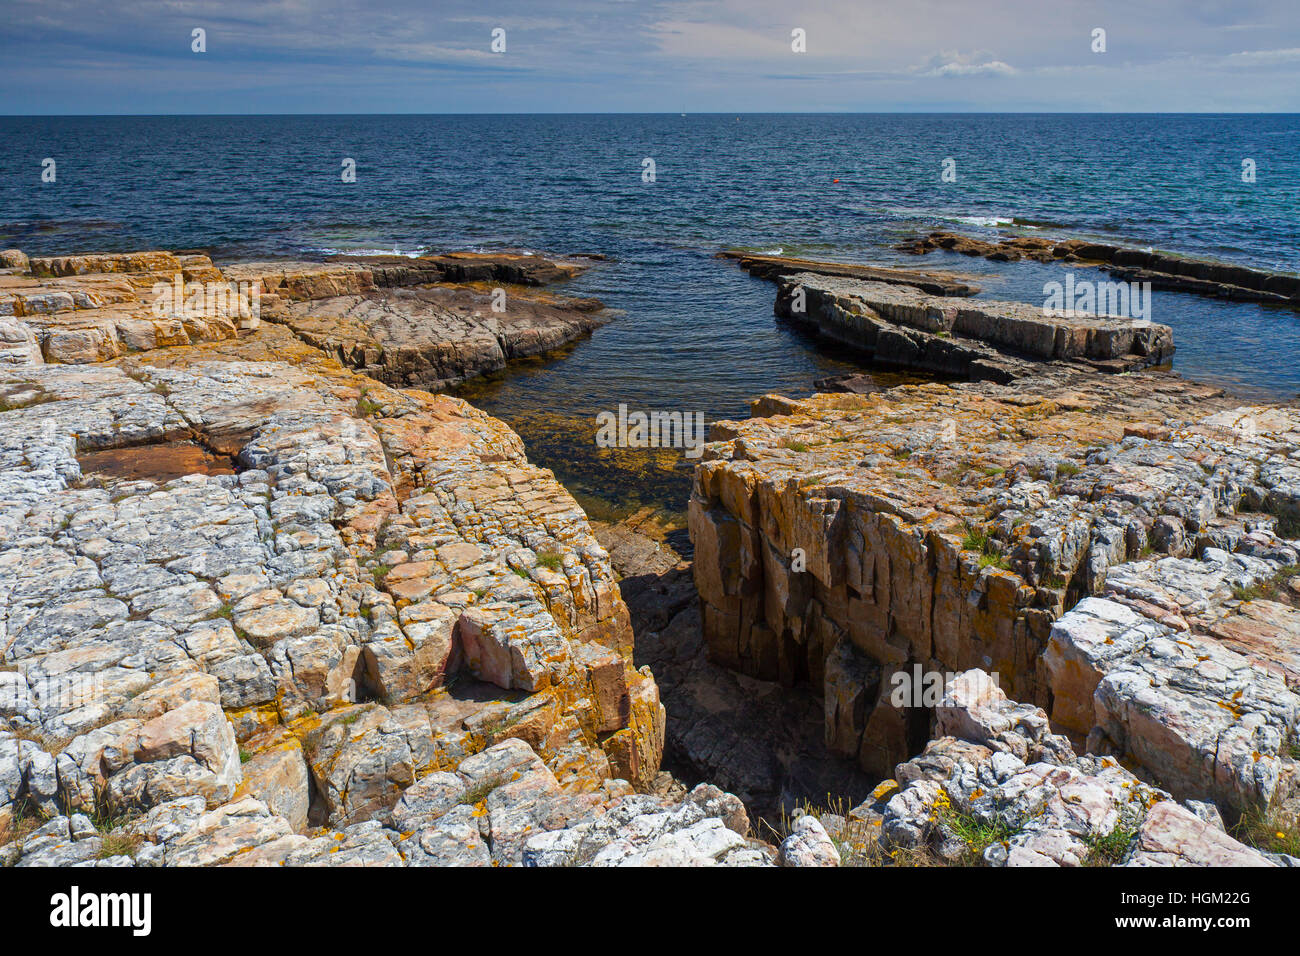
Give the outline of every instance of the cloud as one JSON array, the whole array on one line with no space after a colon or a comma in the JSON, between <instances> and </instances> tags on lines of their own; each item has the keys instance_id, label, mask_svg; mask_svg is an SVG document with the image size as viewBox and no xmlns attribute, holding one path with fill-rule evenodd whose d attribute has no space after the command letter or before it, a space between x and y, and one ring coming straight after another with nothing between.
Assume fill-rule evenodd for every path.
<instances>
[{"instance_id":1,"label":"cloud","mask_svg":"<svg viewBox=\"0 0 1300 956\"><path fill-rule=\"evenodd\" d=\"M1018 70L1004 61L992 58L992 54L985 51L977 51L966 55L954 51L940 53L931 57L924 63L909 71L921 76L944 77L993 76L1011 76L1017 74Z\"/></svg>"},{"instance_id":2,"label":"cloud","mask_svg":"<svg viewBox=\"0 0 1300 956\"><path fill-rule=\"evenodd\" d=\"M0 113L115 112L514 111L615 111L982 110L1300 111L1300 23L1289 0L1094 0L1045 5L1041 0L909 0L824 0L799 6L786 0L501 0L386 0L382 5L340 0L52 0L0 0L0 57L8 67L0 90ZM509 32L508 53L490 52L490 29L500 24ZM205 26L209 51L201 57L190 52L190 29ZM1109 52L1091 52L1091 30L1107 28ZM791 30L806 30L806 53L791 50ZM346 91L346 100L319 94L322 87Z\"/></svg>"},{"instance_id":3,"label":"cloud","mask_svg":"<svg viewBox=\"0 0 1300 956\"><path fill-rule=\"evenodd\" d=\"M1250 51L1244 51L1231 54L1224 58L1225 63L1230 66L1259 66L1292 63L1300 63L1300 48L1281 49Z\"/></svg>"}]
</instances>

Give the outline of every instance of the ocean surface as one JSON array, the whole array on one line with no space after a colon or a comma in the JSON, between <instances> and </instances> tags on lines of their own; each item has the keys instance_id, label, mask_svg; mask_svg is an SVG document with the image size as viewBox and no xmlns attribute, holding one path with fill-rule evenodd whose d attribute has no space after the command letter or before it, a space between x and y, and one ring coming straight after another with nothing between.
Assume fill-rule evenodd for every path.
<instances>
[{"instance_id":1,"label":"ocean surface","mask_svg":"<svg viewBox=\"0 0 1300 956\"><path fill-rule=\"evenodd\" d=\"M726 247L980 274L984 297L1043 303L1043 284L1063 274L1057 265L993 263L943 252L915 258L892 250L902 240L939 227L992 237L1000 231L1095 238L1283 271L1300 271L1300 115L681 115L649 115L0 118L0 245L38 254L159 248L206 249L219 262L252 257L324 258L334 253L525 249L558 254L600 253L610 257L560 291L597 296L618 313L608 325L558 355L527 362L460 391L519 430L534 460L552 468L591 511L618 514L643 504L675 512L684 505L689 465L674 455L622 455L594 448L595 414L626 402L630 409L703 412L707 420L747 416L748 400L767 391L807 395L817 378L867 367L853 354L823 346L772 318L774 287L713 256ZM1150 317L1175 329L1175 370L1255 399L1287 399L1300 392L1300 312L1156 291ZM57 161L56 183L40 182L44 158ZM356 183L341 182L343 158L356 162ZM1242 160L1255 160L1256 182L1242 182ZM955 160L956 182L941 182L942 164ZM643 181L645 159L654 160L655 182Z\"/></svg>"}]
</instances>

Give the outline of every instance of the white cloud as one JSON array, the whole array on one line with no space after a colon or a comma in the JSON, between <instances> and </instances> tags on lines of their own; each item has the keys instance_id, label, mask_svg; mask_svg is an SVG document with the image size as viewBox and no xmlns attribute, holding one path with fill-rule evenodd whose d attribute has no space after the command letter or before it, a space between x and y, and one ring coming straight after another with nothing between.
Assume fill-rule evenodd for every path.
<instances>
[{"instance_id":1,"label":"white cloud","mask_svg":"<svg viewBox=\"0 0 1300 956\"><path fill-rule=\"evenodd\" d=\"M951 51L937 54L931 57L926 62L910 71L921 76L1011 76L1019 72L1011 65L1001 60L993 59L993 55L985 51L978 51L967 54Z\"/></svg>"},{"instance_id":2,"label":"white cloud","mask_svg":"<svg viewBox=\"0 0 1300 956\"><path fill-rule=\"evenodd\" d=\"M1225 58L1226 65L1254 66L1296 62L1300 61L1300 48L1251 51L1246 51L1230 54Z\"/></svg>"}]
</instances>

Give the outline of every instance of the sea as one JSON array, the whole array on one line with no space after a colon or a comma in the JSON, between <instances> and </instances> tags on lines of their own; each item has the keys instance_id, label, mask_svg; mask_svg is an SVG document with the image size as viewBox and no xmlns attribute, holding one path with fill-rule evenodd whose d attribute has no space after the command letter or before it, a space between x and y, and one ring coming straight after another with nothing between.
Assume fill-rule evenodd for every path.
<instances>
[{"instance_id":1,"label":"sea","mask_svg":"<svg viewBox=\"0 0 1300 956\"><path fill-rule=\"evenodd\" d=\"M1010 234L1082 237L1287 272L1300 270L1300 115L938 114L676 114L87 117L0 117L0 245L39 254L167 248L207 250L218 263L253 258L323 259L338 254L524 249L549 254L598 254L606 257L560 291L600 298L610 309L608 325L557 353L520 363L459 390L459 394L511 424L526 441L531 459L552 469L593 515L614 518L645 506L679 516L689 492L690 462L681 455L621 454L594 445L595 417L618 409L702 412L707 421L748 416L750 400L765 393L809 395L818 379L862 370L888 384L913 380L819 341L773 317L774 288L715 255L725 248L959 272L978 277L982 297L1043 304L1045 283L1063 278L1059 264L995 263L945 252L913 257L894 247L930 230L947 229L987 238ZM1300 392L1300 311L1156 290L1149 318L1174 328L1176 372L1225 387L1247 401L1288 400ZM54 160L54 182L41 181L47 158ZM356 182L343 180L350 159Z\"/></svg>"}]
</instances>

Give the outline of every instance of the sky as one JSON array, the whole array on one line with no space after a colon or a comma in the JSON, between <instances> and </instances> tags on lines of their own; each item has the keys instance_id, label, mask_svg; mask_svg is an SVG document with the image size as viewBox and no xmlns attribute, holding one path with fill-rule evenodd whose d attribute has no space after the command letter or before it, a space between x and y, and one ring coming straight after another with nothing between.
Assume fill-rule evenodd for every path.
<instances>
[{"instance_id":1,"label":"sky","mask_svg":"<svg viewBox=\"0 0 1300 956\"><path fill-rule=\"evenodd\" d=\"M1041 111L1126 112L1300 112L1300 0L888 0L387 0L0 0L0 114L712 112ZM495 30L503 30L504 51L492 50ZM205 49L195 52L194 30L202 29Z\"/></svg>"}]
</instances>

